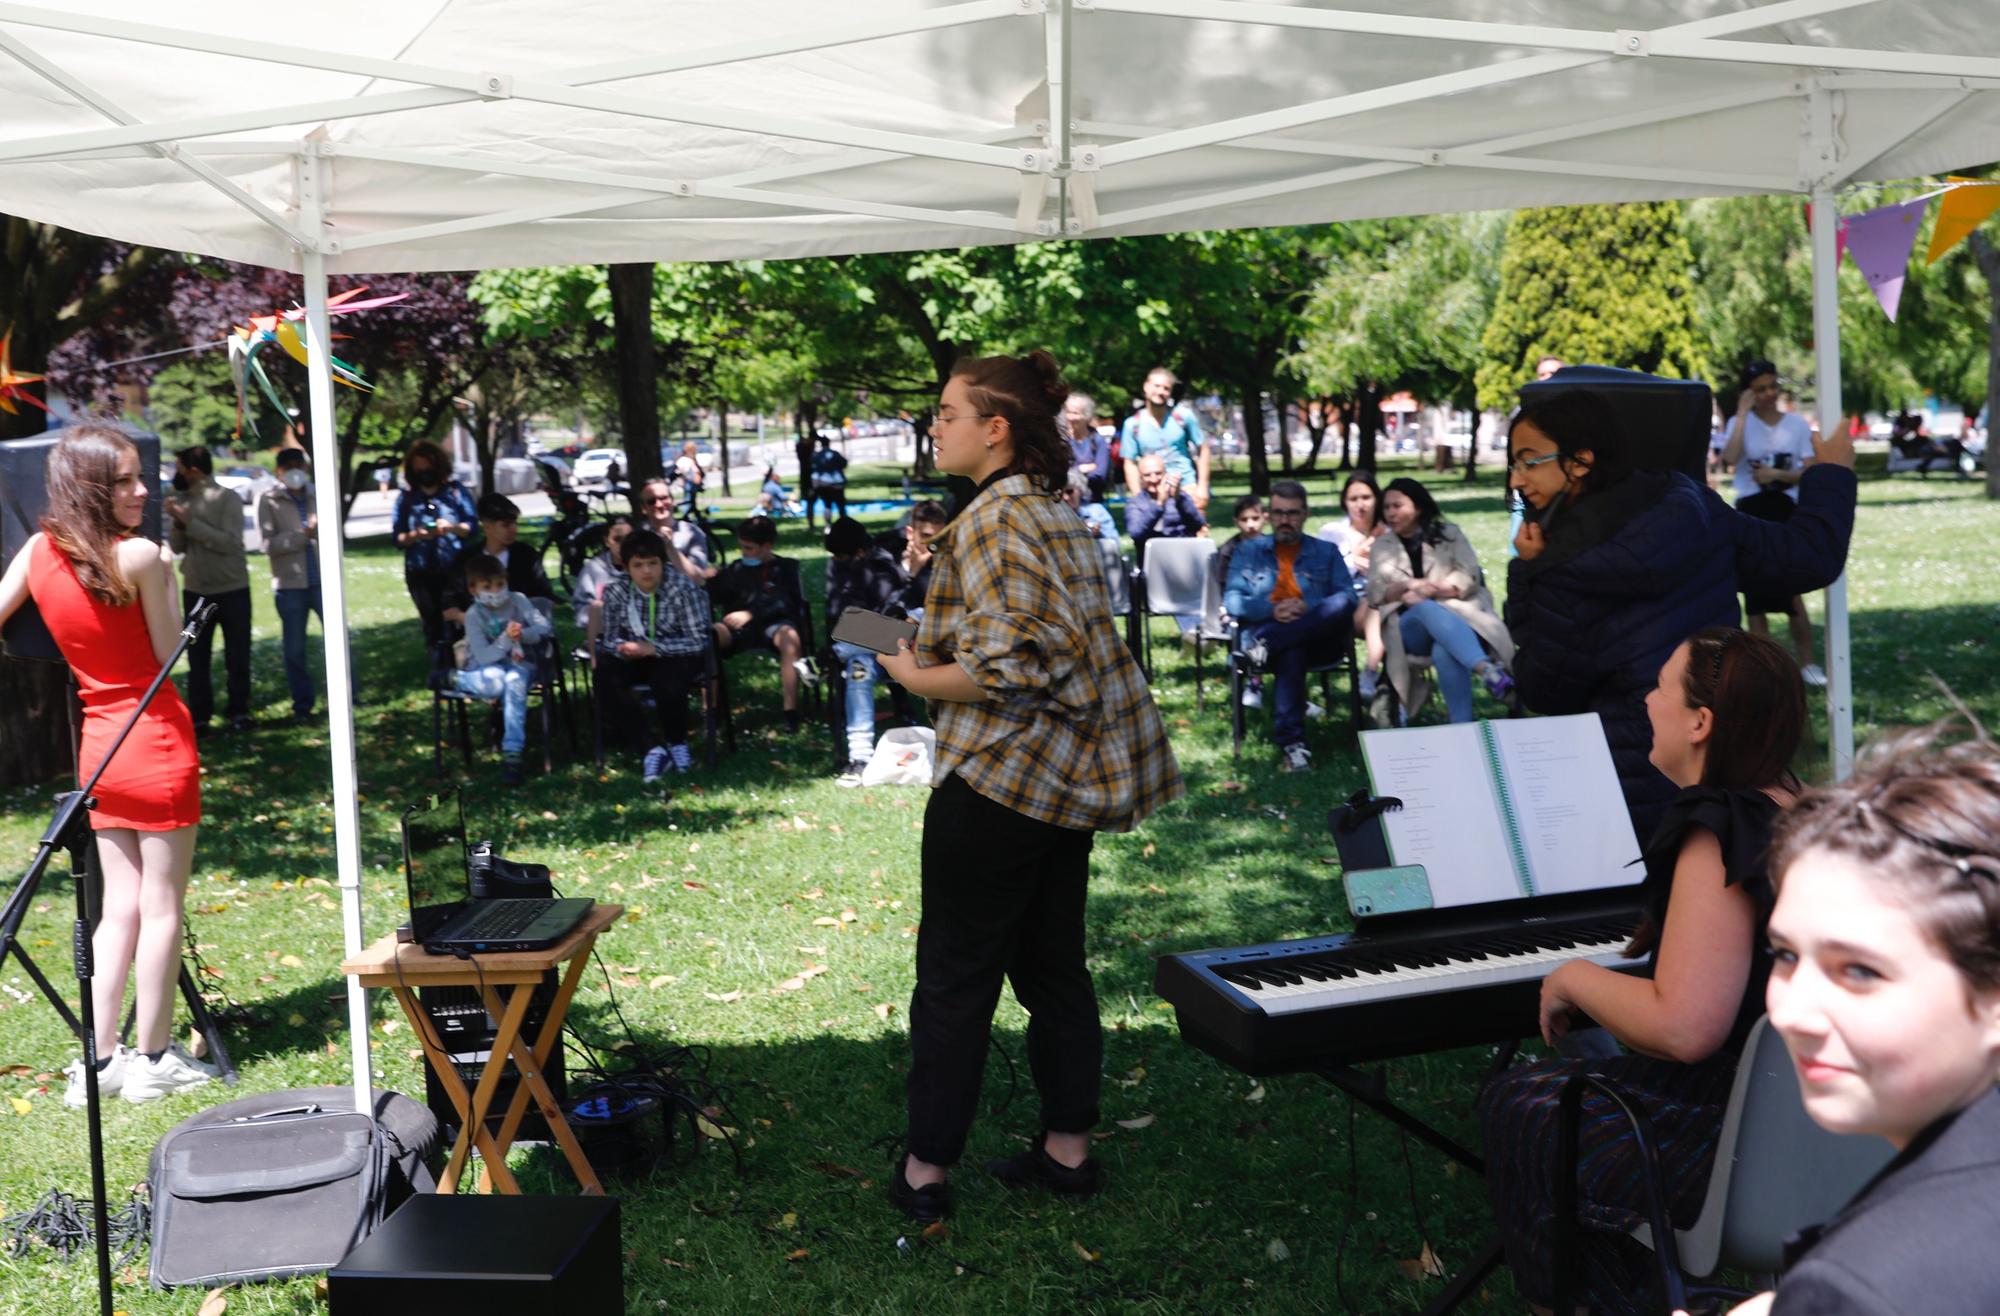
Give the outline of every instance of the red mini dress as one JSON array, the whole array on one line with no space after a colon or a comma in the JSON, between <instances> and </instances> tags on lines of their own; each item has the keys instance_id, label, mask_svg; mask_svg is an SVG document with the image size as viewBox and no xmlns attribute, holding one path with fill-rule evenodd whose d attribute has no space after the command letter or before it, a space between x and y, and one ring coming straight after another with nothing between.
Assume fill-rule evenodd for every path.
<instances>
[{"instance_id":1,"label":"red mini dress","mask_svg":"<svg viewBox=\"0 0 2000 1316\"><path fill-rule=\"evenodd\" d=\"M82 586L69 559L45 535L36 541L29 567L30 594L76 679L84 708L80 741L79 786L97 768L158 670L140 602L115 607L101 601ZM99 806L90 813L92 829L122 828L159 833L200 822L200 771L191 716L171 678L164 683L93 790Z\"/></svg>"}]
</instances>

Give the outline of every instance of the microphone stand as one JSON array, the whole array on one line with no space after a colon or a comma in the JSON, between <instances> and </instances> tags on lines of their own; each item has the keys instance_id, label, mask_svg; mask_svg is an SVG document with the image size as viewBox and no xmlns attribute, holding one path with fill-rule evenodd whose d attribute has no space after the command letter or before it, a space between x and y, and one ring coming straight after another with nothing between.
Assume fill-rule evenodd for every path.
<instances>
[{"instance_id":1,"label":"microphone stand","mask_svg":"<svg viewBox=\"0 0 2000 1316\"><path fill-rule=\"evenodd\" d=\"M87 812L96 805L92 790L187 648L212 621L218 605L203 599L184 622L176 649L161 667L102 760L77 790L58 794L54 817L40 840L34 859L0 918L0 962L10 952L20 959L36 982L67 1020L69 1013L46 979L36 970L18 944L18 930L31 896L58 848L68 852L77 905L72 938L74 964L81 991L79 1028L87 1102L95 1248L100 1316L114 1316L103 1145L93 997L94 964L89 887L86 877L92 841Z\"/></svg>"}]
</instances>

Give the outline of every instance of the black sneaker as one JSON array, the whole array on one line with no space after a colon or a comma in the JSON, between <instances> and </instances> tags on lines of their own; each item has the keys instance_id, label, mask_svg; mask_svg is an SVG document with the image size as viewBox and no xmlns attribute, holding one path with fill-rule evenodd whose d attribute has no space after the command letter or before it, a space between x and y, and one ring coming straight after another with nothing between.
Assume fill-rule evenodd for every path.
<instances>
[{"instance_id":1,"label":"black sneaker","mask_svg":"<svg viewBox=\"0 0 2000 1316\"><path fill-rule=\"evenodd\" d=\"M1043 1187L1065 1196L1086 1197L1096 1194L1102 1186L1098 1162L1093 1157L1074 1168L1063 1165L1048 1154L1043 1143L1038 1143L1012 1157L990 1161L986 1167L988 1174L1011 1187Z\"/></svg>"},{"instance_id":2,"label":"black sneaker","mask_svg":"<svg viewBox=\"0 0 2000 1316\"><path fill-rule=\"evenodd\" d=\"M800 730L801 722L801 717L798 710L784 710L784 725L787 733L794 734Z\"/></svg>"},{"instance_id":3,"label":"black sneaker","mask_svg":"<svg viewBox=\"0 0 2000 1316\"><path fill-rule=\"evenodd\" d=\"M525 780L521 759L517 756L503 757L502 772L502 784L509 787L522 785Z\"/></svg>"},{"instance_id":4,"label":"black sneaker","mask_svg":"<svg viewBox=\"0 0 2000 1316\"><path fill-rule=\"evenodd\" d=\"M253 720L248 714L231 717L228 723L228 729L233 733L239 733L253 730L255 725Z\"/></svg>"},{"instance_id":5,"label":"black sneaker","mask_svg":"<svg viewBox=\"0 0 2000 1316\"><path fill-rule=\"evenodd\" d=\"M952 1194L948 1181L919 1187L910 1186L906 1177L906 1163L899 1163L888 1187L888 1195L892 1204L915 1221L926 1224L946 1219L952 1209Z\"/></svg>"}]
</instances>

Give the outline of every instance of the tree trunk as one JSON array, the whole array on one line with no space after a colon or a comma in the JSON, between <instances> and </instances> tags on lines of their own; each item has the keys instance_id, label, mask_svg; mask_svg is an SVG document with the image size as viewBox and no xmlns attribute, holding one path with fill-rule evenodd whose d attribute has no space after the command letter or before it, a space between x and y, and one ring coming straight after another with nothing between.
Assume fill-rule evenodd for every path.
<instances>
[{"instance_id":1,"label":"tree trunk","mask_svg":"<svg viewBox=\"0 0 2000 1316\"><path fill-rule=\"evenodd\" d=\"M1298 474L1309 474L1314 472L1335 412L1333 399L1325 397L1320 397L1306 403L1305 417L1310 445L1308 453L1297 469Z\"/></svg>"},{"instance_id":2,"label":"tree trunk","mask_svg":"<svg viewBox=\"0 0 2000 1316\"><path fill-rule=\"evenodd\" d=\"M1463 479L1466 484L1475 483L1477 478L1477 461L1480 414L1476 407L1470 411L1470 417L1468 450Z\"/></svg>"},{"instance_id":3,"label":"tree trunk","mask_svg":"<svg viewBox=\"0 0 2000 1316\"><path fill-rule=\"evenodd\" d=\"M625 472L628 485L635 490L646 480L660 477L664 472L660 451L658 384L652 316L654 266L649 263L610 264L607 275L612 304L619 411L626 459Z\"/></svg>"},{"instance_id":4,"label":"tree trunk","mask_svg":"<svg viewBox=\"0 0 2000 1316\"><path fill-rule=\"evenodd\" d=\"M2000 420L2000 254L1983 233L1976 231L1969 238L1977 263L1988 284L1990 310L1989 323L1989 356L1987 400L1988 424L1986 439L1986 492L1989 499L2000 499L2000 453L1996 453L1992 436L1995 420Z\"/></svg>"},{"instance_id":5,"label":"tree trunk","mask_svg":"<svg viewBox=\"0 0 2000 1316\"><path fill-rule=\"evenodd\" d=\"M1340 410L1340 425L1341 453L1339 471L1351 470L1353 464L1352 445L1354 427L1353 418L1356 408L1356 394L1350 394L1342 399Z\"/></svg>"},{"instance_id":6,"label":"tree trunk","mask_svg":"<svg viewBox=\"0 0 2000 1316\"><path fill-rule=\"evenodd\" d=\"M1358 390L1358 464L1372 474L1378 469L1378 440L1382 425L1381 390L1371 382Z\"/></svg>"},{"instance_id":7,"label":"tree trunk","mask_svg":"<svg viewBox=\"0 0 2000 1316\"><path fill-rule=\"evenodd\" d=\"M1245 445L1249 460L1251 481L1250 492L1261 498L1268 498L1271 483L1268 454L1265 447L1265 432L1261 390L1252 389L1246 391L1243 398Z\"/></svg>"},{"instance_id":8,"label":"tree trunk","mask_svg":"<svg viewBox=\"0 0 2000 1316\"><path fill-rule=\"evenodd\" d=\"M718 420L718 466L722 481L722 491L724 496L731 496L729 468L730 462L728 440L728 426L727 405L725 401L718 399L716 405Z\"/></svg>"},{"instance_id":9,"label":"tree trunk","mask_svg":"<svg viewBox=\"0 0 2000 1316\"><path fill-rule=\"evenodd\" d=\"M1277 407L1278 431L1281 471L1288 476L1293 473L1293 461L1289 438L1289 424L1290 416L1288 404L1281 401Z\"/></svg>"}]
</instances>

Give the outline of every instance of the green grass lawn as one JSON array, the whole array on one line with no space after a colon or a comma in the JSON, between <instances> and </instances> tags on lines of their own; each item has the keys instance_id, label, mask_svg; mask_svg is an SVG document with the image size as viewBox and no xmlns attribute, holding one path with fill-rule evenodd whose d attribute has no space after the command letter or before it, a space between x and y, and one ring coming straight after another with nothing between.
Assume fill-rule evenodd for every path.
<instances>
[{"instance_id":1,"label":"green grass lawn","mask_svg":"<svg viewBox=\"0 0 2000 1316\"><path fill-rule=\"evenodd\" d=\"M548 862L565 890L629 906L600 945L621 1008L643 1046L700 1045L741 1142L742 1166L717 1142L616 1191L623 1196L628 1311L1408 1311L1439 1286L1414 1264L1427 1242L1451 1268L1485 1237L1487 1209L1480 1182L1364 1112L1351 1126L1345 1099L1306 1076L1254 1081L1187 1047L1149 983L1158 953L1338 930L1347 921L1324 814L1363 779L1345 722L1315 723L1310 777L1277 776L1259 719L1241 765L1232 766L1223 704L1196 713L1193 661L1162 642L1157 689L1189 787L1186 801L1096 848L1089 951L1107 1031L1102 1157L1109 1191L1082 1205L1004 1193L975 1169L1037 1130L1017 1007L1003 1002L985 1096L947 1239L924 1242L886 1204L887 1140L901 1131L923 790L836 788L826 730L784 735L768 658L737 660L738 751L663 801L623 762L604 773L561 746L555 773L506 792L489 757L465 776L469 829L515 857ZM344 1081L348 1063L325 730L266 728L206 745L206 816L187 908L204 957L256 1018L230 1035L247 1092ZM1932 717L1944 707L1933 672L1989 720L2000 710L2000 583L1991 564L1997 514L1971 484L1868 478L1850 567L1857 721L1862 731ZM366 926L372 938L400 922L403 893L394 818L433 778L423 654L394 551L371 542L351 554L349 635L363 693L358 718ZM62 1106L59 1069L75 1049L46 1003L0 993L0 1215L26 1207L51 1186L87 1193L85 1119ZM1391 1063L1390 1087L1420 1116L1473 1141L1472 1096L1487 1055L1475 1050ZM0 1313L90 1310L92 1267L34 1252L0 1259ZM161 1133L213 1098L204 1093L106 1109L111 1181L122 1195ZM1506 520L1496 479L1465 487L1452 474L1433 483L1448 517L1466 526L1500 587ZM421 1063L392 1000L377 996L372 1042L381 1085L422 1095ZM60 982L73 894L62 876L43 885L23 939ZM0 792L0 850L25 868L53 786ZM259 587L255 663L260 717L286 710L274 612ZM133 1313L195 1313L201 1293L148 1291L142 1258L120 1283L118 1307ZM306 1312L322 1306L309 1281L232 1292L229 1312ZM583 1035L605 1045L624 1036L602 979L593 973L571 1016ZM534 1148L515 1153L528 1191L571 1191L559 1158ZM822 551L799 522L783 522L780 550L803 559L816 590ZM1518 1309L1504 1275L1487 1285L1474 1310ZM1241 470L1222 478L1217 508L1247 483ZM827 969L791 991L778 987L811 963ZM1318 509L1335 502L1323 475L1310 484ZM860 471L858 500L887 470ZM11 963L0 982L30 988Z\"/></svg>"}]
</instances>

